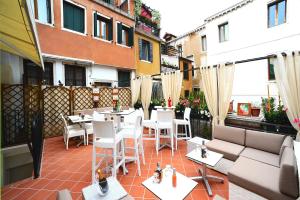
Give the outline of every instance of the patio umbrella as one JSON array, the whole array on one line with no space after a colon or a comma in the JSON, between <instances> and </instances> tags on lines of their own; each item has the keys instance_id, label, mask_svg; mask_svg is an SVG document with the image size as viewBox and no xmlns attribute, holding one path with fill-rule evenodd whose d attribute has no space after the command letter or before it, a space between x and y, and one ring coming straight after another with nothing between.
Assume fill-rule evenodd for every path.
<instances>
[{"instance_id":1,"label":"patio umbrella","mask_svg":"<svg viewBox=\"0 0 300 200\"><path fill-rule=\"evenodd\" d=\"M33 10L29 0L0 0L0 50L2 50L25 58L29 59L35 63L43 68L43 60L41 54L38 37L36 29L35 22L33 14Z\"/></svg>"}]
</instances>

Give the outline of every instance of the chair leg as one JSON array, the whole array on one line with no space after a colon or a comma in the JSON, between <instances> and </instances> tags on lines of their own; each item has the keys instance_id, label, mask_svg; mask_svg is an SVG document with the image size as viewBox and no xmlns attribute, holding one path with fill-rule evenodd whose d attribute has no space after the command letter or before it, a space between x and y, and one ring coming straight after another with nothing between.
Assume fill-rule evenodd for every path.
<instances>
[{"instance_id":1,"label":"chair leg","mask_svg":"<svg viewBox=\"0 0 300 200\"><path fill-rule=\"evenodd\" d=\"M122 155L122 159L120 160L122 160L123 174L124 175L126 175L126 171L125 162L126 162L125 157L125 147L124 140L122 140L121 143Z\"/></svg>"},{"instance_id":2,"label":"chair leg","mask_svg":"<svg viewBox=\"0 0 300 200\"><path fill-rule=\"evenodd\" d=\"M189 139L193 138L192 137L191 126L190 121L188 126L189 130Z\"/></svg>"},{"instance_id":3,"label":"chair leg","mask_svg":"<svg viewBox=\"0 0 300 200\"><path fill-rule=\"evenodd\" d=\"M69 137L67 137L66 142L66 150L68 150Z\"/></svg>"},{"instance_id":4,"label":"chair leg","mask_svg":"<svg viewBox=\"0 0 300 200\"><path fill-rule=\"evenodd\" d=\"M140 137L139 141L140 139L139 143L140 149L142 155L143 163L145 166L145 161L144 150L142 137Z\"/></svg>"},{"instance_id":5,"label":"chair leg","mask_svg":"<svg viewBox=\"0 0 300 200\"><path fill-rule=\"evenodd\" d=\"M96 151L95 147L93 147L92 158L92 179L91 179L93 184L94 183L96 182L95 177L95 172L96 168L95 170L96 162Z\"/></svg>"},{"instance_id":6,"label":"chair leg","mask_svg":"<svg viewBox=\"0 0 300 200\"><path fill-rule=\"evenodd\" d=\"M88 145L88 140L89 142L88 136L88 132L86 135L86 141L85 145Z\"/></svg>"},{"instance_id":7,"label":"chair leg","mask_svg":"<svg viewBox=\"0 0 300 200\"><path fill-rule=\"evenodd\" d=\"M175 139L176 151L178 148L178 140L177 142L178 138L177 139L178 135L178 126L176 123L175 128Z\"/></svg>"},{"instance_id":8,"label":"chair leg","mask_svg":"<svg viewBox=\"0 0 300 200\"><path fill-rule=\"evenodd\" d=\"M138 142L136 138L135 140L135 146L134 144L135 148L135 158L137 162L138 168L138 175L141 176L140 161L139 157L139 153Z\"/></svg>"},{"instance_id":9,"label":"chair leg","mask_svg":"<svg viewBox=\"0 0 300 200\"><path fill-rule=\"evenodd\" d=\"M171 144L172 156L174 155L174 147L173 149L174 145L173 142L174 144L174 140L173 136L174 138L173 133L174 133L172 128L170 131Z\"/></svg>"},{"instance_id":10,"label":"chair leg","mask_svg":"<svg viewBox=\"0 0 300 200\"><path fill-rule=\"evenodd\" d=\"M161 139L159 138L160 136L159 131L161 130L157 129L155 135L156 133L156 141L155 139L156 145L156 152L158 156L159 141Z\"/></svg>"},{"instance_id":11,"label":"chair leg","mask_svg":"<svg viewBox=\"0 0 300 200\"><path fill-rule=\"evenodd\" d=\"M117 160L117 147L115 146L113 150L113 165L112 169L113 167L112 172L112 176L115 177L116 177L116 173L117 169L116 170Z\"/></svg>"}]
</instances>

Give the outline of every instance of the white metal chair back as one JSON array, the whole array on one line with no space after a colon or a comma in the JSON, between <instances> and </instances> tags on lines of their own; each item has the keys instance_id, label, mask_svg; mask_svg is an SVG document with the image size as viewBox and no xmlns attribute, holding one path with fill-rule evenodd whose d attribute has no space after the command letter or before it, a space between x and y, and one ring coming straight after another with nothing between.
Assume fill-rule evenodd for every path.
<instances>
[{"instance_id":1,"label":"white metal chair back","mask_svg":"<svg viewBox=\"0 0 300 200\"><path fill-rule=\"evenodd\" d=\"M158 110L157 113L157 119L156 119L158 123L160 122L164 122L164 123L168 122L172 123L174 116L174 114L172 110Z\"/></svg>"},{"instance_id":2,"label":"white metal chair back","mask_svg":"<svg viewBox=\"0 0 300 200\"><path fill-rule=\"evenodd\" d=\"M133 129L135 129L134 134L140 133L141 135L143 131L143 121L142 116L138 115L136 118L135 124L135 128Z\"/></svg>"},{"instance_id":3,"label":"white metal chair back","mask_svg":"<svg viewBox=\"0 0 300 200\"><path fill-rule=\"evenodd\" d=\"M157 110L152 110L151 113L150 120L152 121L156 121L157 119Z\"/></svg>"},{"instance_id":4,"label":"white metal chair back","mask_svg":"<svg viewBox=\"0 0 300 200\"><path fill-rule=\"evenodd\" d=\"M94 121L92 122L93 124L94 138L94 142L96 138L111 138L115 140L116 134L114 127L114 125L113 121Z\"/></svg>"},{"instance_id":5,"label":"white metal chair back","mask_svg":"<svg viewBox=\"0 0 300 200\"><path fill-rule=\"evenodd\" d=\"M93 120L96 121L104 121L105 119L105 115L103 114L99 114L97 111L93 111Z\"/></svg>"},{"instance_id":6,"label":"white metal chair back","mask_svg":"<svg viewBox=\"0 0 300 200\"><path fill-rule=\"evenodd\" d=\"M190 118L191 108L185 108L184 115L184 119L188 121L190 121Z\"/></svg>"}]
</instances>

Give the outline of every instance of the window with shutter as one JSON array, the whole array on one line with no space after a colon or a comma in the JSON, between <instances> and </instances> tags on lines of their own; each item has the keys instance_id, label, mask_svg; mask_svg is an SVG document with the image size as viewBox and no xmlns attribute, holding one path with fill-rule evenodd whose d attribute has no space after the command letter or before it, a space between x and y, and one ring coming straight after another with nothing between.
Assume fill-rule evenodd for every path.
<instances>
[{"instance_id":1,"label":"window with shutter","mask_svg":"<svg viewBox=\"0 0 300 200\"><path fill-rule=\"evenodd\" d=\"M65 68L65 85L68 86L86 86L86 74L85 67L78 66L74 65L67 65L66 63Z\"/></svg>"},{"instance_id":2,"label":"window with shutter","mask_svg":"<svg viewBox=\"0 0 300 200\"><path fill-rule=\"evenodd\" d=\"M112 36L112 25L113 19L111 18L104 17L98 13L96 11L94 14L94 37L101 38L101 39L111 41L113 37Z\"/></svg>"},{"instance_id":3,"label":"window with shutter","mask_svg":"<svg viewBox=\"0 0 300 200\"><path fill-rule=\"evenodd\" d=\"M132 47L134 43L134 31L133 27L130 27L129 31L128 40L128 46Z\"/></svg>"},{"instance_id":4,"label":"window with shutter","mask_svg":"<svg viewBox=\"0 0 300 200\"><path fill-rule=\"evenodd\" d=\"M120 22L118 22L117 25L117 43L120 44L127 46L132 47L134 43L134 31L133 27L129 27L124 25Z\"/></svg>"},{"instance_id":5,"label":"window with shutter","mask_svg":"<svg viewBox=\"0 0 300 200\"><path fill-rule=\"evenodd\" d=\"M118 44L122 44L122 23L118 22L117 25L117 42Z\"/></svg>"},{"instance_id":6,"label":"window with shutter","mask_svg":"<svg viewBox=\"0 0 300 200\"><path fill-rule=\"evenodd\" d=\"M152 62L153 60L153 48L152 43L146 40L142 39L140 39L139 44L140 56L140 60L142 60Z\"/></svg>"},{"instance_id":7,"label":"window with shutter","mask_svg":"<svg viewBox=\"0 0 300 200\"><path fill-rule=\"evenodd\" d=\"M184 62L183 65L183 71L184 69L183 76L184 80L189 80L189 74L188 67L188 63Z\"/></svg>"},{"instance_id":8,"label":"window with shutter","mask_svg":"<svg viewBox=\"0 0 300 200\"><path fill-rule=\"evenodd\" d=\"M142 39L139 38L139 59L142 60Z\"/></svg>"},{"instance_id":9,"label":"window with shutter","mask_svg":"<svg viewBox=\"0 0 300 200\"><path fill-rule=\"evenodd\" d=\"M83 8L66 1L63 1L63 18L64 16L63 24L64 28L69 29L76 32L85 33L85 9Z\"/></svg>"}]
</instances>

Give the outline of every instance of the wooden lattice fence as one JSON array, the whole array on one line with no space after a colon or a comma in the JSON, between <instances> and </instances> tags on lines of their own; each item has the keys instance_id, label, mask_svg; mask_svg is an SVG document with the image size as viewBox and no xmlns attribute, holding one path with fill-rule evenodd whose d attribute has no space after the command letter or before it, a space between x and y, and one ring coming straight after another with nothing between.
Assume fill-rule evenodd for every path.
<instances>
[{"instance_id":1,"label":"wooden lattice fence","mask_svg":"<svg viewBox=\"0 0 300 200\"><path fill-rule=\"evenodd\" d=\"M122 106L128 107L131 106L131 92L130 88L119 88L119 92L118 94L121 107Z\"/></svg>"},{"instance_id":2,"label":"wooden lattice fence","mask_svg":"<svg viewBox=\"0 0 300 200\"><path fill-rule=\"evenodd\" d=\"M99 101L98 106L99 108L106 107L112 107L112 99L113 101L112 94L112 88L101 88L99 94Z\"/></svg>"},{"instance_id":3,"label":"wooden lattice fence","mask_svg":"<svg viewBox=\"0 0 300 200\"><path fill-rule=\"evenodd\" d=\"M93 99L93 95L92 92L93 92L92 88L88 87L79 87L72 90L72 98L73 110L77 110L92 109L94 105Z\"/></svg>"}]
</instances>

